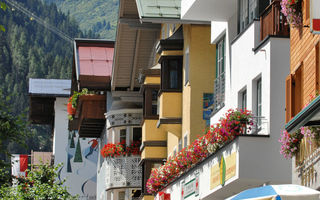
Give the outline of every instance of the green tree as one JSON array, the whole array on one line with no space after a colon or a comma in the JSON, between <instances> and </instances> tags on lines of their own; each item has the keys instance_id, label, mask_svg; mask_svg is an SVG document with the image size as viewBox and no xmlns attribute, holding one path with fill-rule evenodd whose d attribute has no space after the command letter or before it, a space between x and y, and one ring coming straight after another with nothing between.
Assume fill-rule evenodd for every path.
<instances>
[{"instance_id":1,"label":"green tree","mask_svg":"<svg viewBox=\"0 0 320 200\"><path fill-rule=\"evenodd\" d=\"M77 196L73 196L68 192L66 187L63 185L64 181L58 181L58 171L61 165L56 166L46 165L40 165L35 167L30 171L28 170L28 177L18 178L16 186L10 186L9 184L3 185L0 189L0 199L15 200L17 199L30 200L64 199L65 200L77 199Z\"/></svg>"},{"instance_id":2,"label":"green tree","mask_svg":"<svg viewBox=\"0 0 320 200\"><path fill-rule=\"evenodd\" d=\"M0 3L0 7L4 12L6 9L6 4L5 3L1 1ZM0 25L0 30L4 32L5 32L5 29L3 25Z\"/></svg>"}]
</instances>

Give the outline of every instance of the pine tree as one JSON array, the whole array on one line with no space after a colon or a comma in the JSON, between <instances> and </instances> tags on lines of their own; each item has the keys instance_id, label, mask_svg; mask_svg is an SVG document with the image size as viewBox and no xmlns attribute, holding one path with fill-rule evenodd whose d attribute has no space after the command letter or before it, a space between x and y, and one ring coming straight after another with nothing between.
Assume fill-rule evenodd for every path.
<instances>
[{"instance_id":1,"label":"pine tree","mask_svg":"<svg viewBox=\"0 0 320 200\"><path fill-rule=\"evenodd\" d=\"M70 148L75 148L74 137L74 133L75 132L71 133L71 138L70 136L71 141L70 144Z\"/></svg>"},{"instance_id":2,"label":"pine tree","mask_svg":"<svg viewBox=\"0 0 320 200\"><path fill-rule=\"evenodd\" d=\"M74 160L74 162L82 162L83 161L82 158L82 154L81 150L80 141L78 137L78 142L77 143L75 155Z\"/></svg>"}]
</instances>

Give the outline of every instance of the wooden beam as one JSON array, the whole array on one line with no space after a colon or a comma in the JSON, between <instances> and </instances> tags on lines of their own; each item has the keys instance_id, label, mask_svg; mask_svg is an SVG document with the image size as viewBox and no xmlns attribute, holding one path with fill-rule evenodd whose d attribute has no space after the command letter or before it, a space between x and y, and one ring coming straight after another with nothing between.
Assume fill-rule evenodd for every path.
<instances>
[{"instance_id":1,"label":"wooden beam","mask_svg":"<svg viewBox=\"0 0 320 200\"><path fill-rule=\"evenodd\" d=\"M135 78L136 70L138 62L139 49L141 33L141 30L137 30L136 37L135 45L135 49L133 63L131 74L130 88L131 92L134 88Z\"/></svg>"}]
</instances>

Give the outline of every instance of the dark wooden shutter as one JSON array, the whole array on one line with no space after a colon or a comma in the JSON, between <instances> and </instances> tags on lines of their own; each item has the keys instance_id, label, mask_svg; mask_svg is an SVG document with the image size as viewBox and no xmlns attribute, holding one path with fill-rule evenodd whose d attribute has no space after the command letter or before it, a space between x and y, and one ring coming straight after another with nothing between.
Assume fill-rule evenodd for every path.
<instances>
[{"instance_id":1,"label":"dark wooden shutter","mask_svg":"<svg viewBox=\"0 0 320 200\"><path fill-rule=\"evenodd\" d=\"M319 78L320 62L320 44L319 44L320 42L318 42L315 47L315 55L316 53L315 58L316 58L315 65L315 70L316 74L315 83L316 92L318 95L320 91L319 82Z\"/></svg>"},{"instance_id":2,"label":"dark wooden shutter","mask_svg":"<svg viewBox=\"0 0 320 200\"><path fill-rule=\"evenodd\" d=\"M286 92L285 90L286 94L286 123L290 121L292 116L292 102L293 104L292 99L292 76L293 75L289 74L286 79Z\"/></svg>"}]
</instances>

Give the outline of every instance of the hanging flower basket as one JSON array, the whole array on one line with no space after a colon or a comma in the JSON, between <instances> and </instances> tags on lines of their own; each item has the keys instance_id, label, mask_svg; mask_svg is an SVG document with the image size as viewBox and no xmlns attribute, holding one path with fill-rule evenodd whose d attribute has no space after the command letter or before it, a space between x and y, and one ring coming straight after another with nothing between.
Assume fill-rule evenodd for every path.
<instances>
[{"instance_id":1,"label":"hanging flower basket","mask_svg":"<svg viewBox=\"0 0 320 200\"><path fill-rule=\"evenodd\" d=\"M283 13L287 20L288 24L292 25L294 27L300 27L302 24L302 13L301 4L301 0L282 0L281 3L281 12Z\"/></svg>"}]
</instances>

